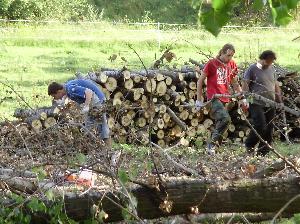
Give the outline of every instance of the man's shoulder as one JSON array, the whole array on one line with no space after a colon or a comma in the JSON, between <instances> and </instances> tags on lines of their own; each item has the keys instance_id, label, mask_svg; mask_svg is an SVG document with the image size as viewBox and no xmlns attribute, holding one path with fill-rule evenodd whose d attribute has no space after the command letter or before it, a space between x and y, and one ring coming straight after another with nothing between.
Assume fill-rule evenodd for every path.
<instances>
[{"instance_id":1,"label":"man's shoulder","mask_svg":"<svg viewBox=\"0 0 300 224\"><path fill-rule=\"evenodd\" d=\"M258 63L253 63L249 65L248 70L254 70L258 69L257 64Z\"/></svg>"},{"instance_id":2,"label":"man's shoulder","mask_svg":"<svg viewBox=\"0 0 300 224\"><path fill-rule=\"evenodd\" d=\"M219 59L213 58L212 59L208 59L210 60L205 64L205 67L211 67L215 68L215 66L217 66L221 63L217 60Z\"/></svg>"}]
</instances>

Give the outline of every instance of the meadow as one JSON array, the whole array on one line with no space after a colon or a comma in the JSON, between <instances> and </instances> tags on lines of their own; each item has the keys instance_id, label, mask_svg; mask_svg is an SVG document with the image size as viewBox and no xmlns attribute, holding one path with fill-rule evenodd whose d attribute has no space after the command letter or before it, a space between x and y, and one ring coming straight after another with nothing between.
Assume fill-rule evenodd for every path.
<instances>
[{"instance_id":1,"label":"meadow","mask_svg":"<svg viewBox=\"0 0 300 224\"><path fill-rule=\"evenodd\" d=\"M201 53L215 55L222 45L229 42L235 45L236 49L235 59L238 64L255 62L260 52L266 49L273 49L278 55L277 63L291 69L300 70L299 58L300 52L300 40L292 40L300 35L300 29L276 28L224 28L222 32L217 38L196 26L176 26L164 24L124 24L103 22L93 23L71 23L67 24L55 23L1 23L0 24L0 120L11 118L16 107L34 107L50 105L51 99L47 95L47 85L52 81L63 82L73 77L75 73L79 71L84 73L104 67L119 69L126 65L129 69L141 69L142 65L134 52L129 48L128 43L137 51L147 67L152 66L155 59L159 57L167 47L171 47L177 58L169 63L170 67L183 65L190 58L204 62L208 59ZM112 61L108 58L114 54L118 55L117 59ZM126 62L120 59L125 58Z\"/></svg>"}]
</instances>

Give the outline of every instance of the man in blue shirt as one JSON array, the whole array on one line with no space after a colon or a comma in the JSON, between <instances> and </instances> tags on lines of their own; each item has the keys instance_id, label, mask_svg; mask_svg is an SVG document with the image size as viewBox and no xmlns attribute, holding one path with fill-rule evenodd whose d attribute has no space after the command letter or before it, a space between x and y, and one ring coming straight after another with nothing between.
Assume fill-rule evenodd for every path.
<instances>
[{"instance_id":1,"label":"man in blue shirt","mask_svg":"<svg viewBox=\"0 0 300 224\"><path fill-rule=\"evenodd\" d=\"M88 114L90 109L95 108L100 108L106 100L104 94L94 82L90 80L80 79L77 79L66 82L65 84L60 84L56 82L52 82L48 87L48 95L52 96L56 100L62 100L65 96L81 105L82 105L82 114L87 115L86 125L90 125L96 123L96 119ZM109 128L107 122L106 113L103 113L102 120L101 124L97 124L98 131L100 136L110 148L111 147Z\"/></svg>"}]
</instances>

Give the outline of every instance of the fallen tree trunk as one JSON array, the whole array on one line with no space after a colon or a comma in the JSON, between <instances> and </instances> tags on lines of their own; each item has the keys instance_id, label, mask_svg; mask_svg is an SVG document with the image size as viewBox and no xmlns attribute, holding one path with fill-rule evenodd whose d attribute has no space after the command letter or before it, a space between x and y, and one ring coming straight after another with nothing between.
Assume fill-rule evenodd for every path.
<instances>
[{"instance_id":1,"label":"fallen tree trunk","mask_svg":"<svg viewBox=\"0 0 300 224\"><path fill-rule=\"evenodd\" d=\"M254 180L252 179L245 179L237 181L211 182L200 180L181 180L166 184L164 193L153 189L143 187L139 187L131 191L137 200L137 210L140 218L149 219L179 214L187 214L192 213L192 208L196 206L200 213L240 213L251 212L255 213L260 212L276 212L288 202L294 196L300 194L300 176L287 179L274 178ZM115 196L110 193L103 197L104 193L97 192L91 192L80 197L74 193L66 194L65 199L66 210L69 216L77 220L83 220L90 216L90 209L93 204L99 204L99 201L103 198L102 203L102 208L108 215L108 221L117 221L123 219L120 208L110 201L112 200L119 203ZM292 214L300 211L300 200L296 200L284 210L284 214ZM169 214L161 209L163 203L172 205Z\"/></svg>"}]
</instances>

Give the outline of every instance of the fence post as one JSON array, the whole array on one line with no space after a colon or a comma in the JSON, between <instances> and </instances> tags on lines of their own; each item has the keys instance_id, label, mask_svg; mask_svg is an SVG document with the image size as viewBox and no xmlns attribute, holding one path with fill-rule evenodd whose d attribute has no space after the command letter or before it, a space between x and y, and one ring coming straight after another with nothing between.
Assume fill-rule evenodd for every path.
<instances>
[{"instance_id":1,"label":"fence post","mask_svg":"<svg viewBox=\"0 0 300 224\"><path fill-rule=\"evenodd\" d=\"M157 34L158 48L160 49L158 49L160 52L161 39L160 26L160 22L158 22L157 25Z\"/></svg>"}]
</instances>

